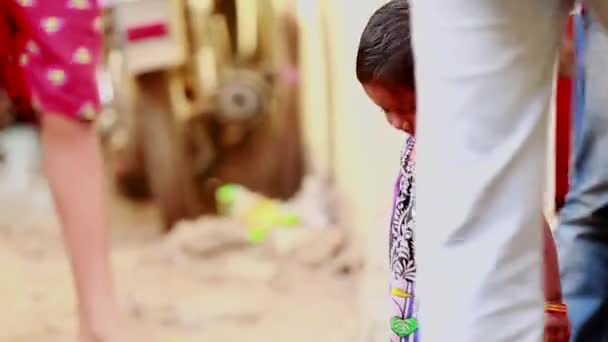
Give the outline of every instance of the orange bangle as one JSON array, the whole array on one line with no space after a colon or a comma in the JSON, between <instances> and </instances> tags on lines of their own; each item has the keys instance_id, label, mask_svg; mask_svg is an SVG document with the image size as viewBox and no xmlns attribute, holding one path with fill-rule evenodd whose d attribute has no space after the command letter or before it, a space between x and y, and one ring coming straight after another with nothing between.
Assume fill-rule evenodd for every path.
<instances>
[{"instance_id":1,"label":"orange bangle","mask_svg":"<svg viewBox=\"0 0 608 342\"><path fill-rule=\"evenodd\" d=\"M545 303L544 308L545 312L560 313L566 313L568 312L568 308L566 304L560 303Z\"/></svg>"}]
</instances>

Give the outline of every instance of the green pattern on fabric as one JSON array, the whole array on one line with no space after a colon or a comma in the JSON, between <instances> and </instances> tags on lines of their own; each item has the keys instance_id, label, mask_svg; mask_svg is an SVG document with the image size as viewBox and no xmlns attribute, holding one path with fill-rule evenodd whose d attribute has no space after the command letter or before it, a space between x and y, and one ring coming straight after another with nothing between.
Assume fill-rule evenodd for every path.
<instances>
[{"instance_id":1,"label":"green pattern on fabric","mask_svg":"<svg viewBox=\"0 0 608 342\"><path fill-rule=\"evenodd\" d=\"M410 335L415 332L418 328L418 322L416 318L409 318L404 320L398 317L393 317L391 320L391 329L397 336L402 338Z\"/></svg>"}]
</instances>

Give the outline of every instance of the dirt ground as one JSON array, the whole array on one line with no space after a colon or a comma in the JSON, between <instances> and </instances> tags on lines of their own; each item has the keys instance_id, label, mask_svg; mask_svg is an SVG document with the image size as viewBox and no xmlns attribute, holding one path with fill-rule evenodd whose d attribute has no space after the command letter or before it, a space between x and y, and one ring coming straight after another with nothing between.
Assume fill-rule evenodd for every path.
<instances>
[{"instance_id":1,"label":"dirt ground","mask_svg":"<svg viewBox=\"0 0 608 342\"><path fill-rule=\"evenodd\" d=\"M244 244L238 232L239 226L227 221L209 218L183 225L172 236L161 236L154 208L148 204L135 204L112 196L113 260L121 296L127 310L162 341L179 342L219 341L226 342L311 341L334 342L358 341L359 318L356 297L357 285L356 276L347 272L332 254L342 241L342 235L324 231L294 233L291 241L320 239L329 243L311 249L302 244L283 242L255 247ZM4 213L0 220L0 342L41 342L74 341L75 326L74 303L68 265L62 250L59 230L44 181L38 176L21 179L18 172L3 167L0 177L0 204Z\"/></svg>"}]
</instances>

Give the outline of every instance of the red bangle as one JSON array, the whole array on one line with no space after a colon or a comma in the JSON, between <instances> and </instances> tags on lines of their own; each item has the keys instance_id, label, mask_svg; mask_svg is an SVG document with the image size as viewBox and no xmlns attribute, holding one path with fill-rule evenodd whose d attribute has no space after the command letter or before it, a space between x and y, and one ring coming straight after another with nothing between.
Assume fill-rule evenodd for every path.
<instances>
[{"instance_id":1,"label":"red bangle","mask_svg":"<svg viewBox=\"0 0 608 342\"><path fill-rule=\"evenodd\" d=\"M566 304L560 303L545 303L544 308L545 312L550 313L566 313L568 312L568 308Z\"/></svg>"}]
</instances>

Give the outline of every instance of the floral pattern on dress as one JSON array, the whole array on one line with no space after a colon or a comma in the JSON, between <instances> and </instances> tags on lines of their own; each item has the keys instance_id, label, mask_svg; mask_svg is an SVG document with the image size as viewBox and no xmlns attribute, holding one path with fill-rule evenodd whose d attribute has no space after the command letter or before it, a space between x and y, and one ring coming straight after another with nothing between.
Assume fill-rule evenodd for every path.
<instances>
[{"instance_id":1,"label":"floral pattern on dress","mask_svg":"<svg viewBox=\"0 0 608 342\"><path fill-rule=\"evenodd\" d=\"M77 120L92 121L100 109L99 93L96 78L98 67L101 60L102 32L94 29L94 24L99 22L101 11L98 0L0 0L0 48L0 87L5 87L12 100L23 107L34 107L38 113L63 115Z\"/></svg>"},{"instance_id":2,"label":"floral pattern on dress","mask_svg":"<svg viewBox=\"0 0 608 342\"><path fill-rule=\"evenodd\" d=\"M390 288L391 295L390 342L419 342L419 337L417 315L417 301L415 293L416 271L414 231L415 225L415 164L411 157L415 144L415 138L409 136L401 153L399 174L396 182L389 236Z\"/></svg>"}]
</instances>

